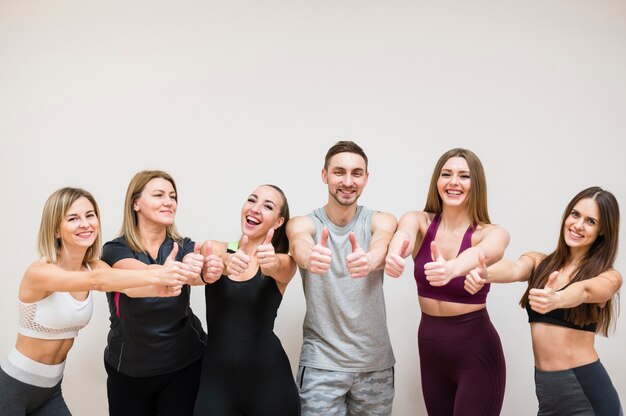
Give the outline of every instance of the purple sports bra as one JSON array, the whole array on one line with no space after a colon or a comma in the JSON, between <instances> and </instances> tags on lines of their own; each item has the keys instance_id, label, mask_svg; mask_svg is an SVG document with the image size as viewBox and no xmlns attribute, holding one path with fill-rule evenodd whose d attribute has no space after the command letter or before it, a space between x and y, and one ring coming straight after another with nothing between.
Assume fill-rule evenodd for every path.
<instances>
[{"instance_id":1,"label":"purple sports bra","mask_svg":"<svg viewBox=\"0 0 626 416\"><path fill-rule=\"evenodd\" d=\"M459 276L452 278L448 284L444 286L432 286L426 278L424 270L424 265L432 260L430 246L436 235L441 219L438 213L433 219L425 235L420 248L414 260L414 275L417 285L418 295L423 297L450 302L468 304L479 304L486 303L486 299L490 288L490 284L485 284L480 291L473 295L468 292L464 289L464 284L465 276ZM475 225L470 225L464 235L457 255L461 253L472 246L471 241L472 235L475 229Z\"/></svg>"}]
</instances>

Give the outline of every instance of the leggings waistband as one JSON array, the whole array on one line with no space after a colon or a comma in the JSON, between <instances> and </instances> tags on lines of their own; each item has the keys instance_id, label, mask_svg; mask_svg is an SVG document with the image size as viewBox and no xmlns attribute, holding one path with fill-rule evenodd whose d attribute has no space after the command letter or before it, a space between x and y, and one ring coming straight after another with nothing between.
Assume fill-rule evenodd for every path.
<instances>
[{"instance_id":1,"label":"leggings waistband","mask_svg":"<svg viewBox=\"0 0 626 416\"><path fill-rule=\"evenodd\" d=\"M482 342L485 336L498 336L491 322L486 307L477 311L455 316L434 316L422 313L419 326L418 337L423 340L427 339L443 341L445 340L463 343L470 342Z\"/></svg>"},{"instance_id":2,"label":"leggings waistband","mask_svg":"<svg viewBox=\"0 0 626 416\"><path fill-rule=\"evenodd\" d=\"M6 359L2 362L1 367L4 372L10 376L24 383L45 388L53 387L61 381L65 365L65 361L59 364L53 365L44 364L33 360L23 354L14 347L9 353Z\"/></svg>"}]
</instances>

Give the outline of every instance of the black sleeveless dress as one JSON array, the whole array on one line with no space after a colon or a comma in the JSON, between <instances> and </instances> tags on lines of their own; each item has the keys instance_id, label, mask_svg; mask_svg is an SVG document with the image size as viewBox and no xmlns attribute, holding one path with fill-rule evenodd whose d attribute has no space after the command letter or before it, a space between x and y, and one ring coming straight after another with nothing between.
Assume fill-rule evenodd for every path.
<instances>
[{"instance_id":1,"label":"black sleeveless dress","mask_svg":"<svg viewBox=\"0 0 626 416\"><path fill-rule=\"evenodd\" d=\"M300 404L298 392L287 356L279 340L273 331L274 323L282 297L274 278L263 276L259 268L254 277L246 281L234 281L224 275L216 282L205 287L206 313L208 332L208 343L203 360L201 380L193 414L199 416L212 415L283 416L300 415Z\"/></svg>"}]
</instances>

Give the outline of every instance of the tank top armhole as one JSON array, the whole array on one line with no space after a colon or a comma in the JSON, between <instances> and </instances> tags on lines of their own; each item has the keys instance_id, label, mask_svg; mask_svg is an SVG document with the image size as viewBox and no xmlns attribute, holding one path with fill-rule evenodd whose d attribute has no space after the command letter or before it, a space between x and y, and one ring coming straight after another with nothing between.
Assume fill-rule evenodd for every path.
<instances>
[{"instance_id":1,"label":"tank top armhole","mask_svg":"<svg viewBox=\"0 0 626 416\"><path fill-rule=\"evenodd\" d=\"M461 244L460 250L457 256L463 251L474 246L472 244L472 239L477 227L477 223L472 223L468 228L465 233Z\"/></svg>"},{"instance_id":2,"label":"tank top armhole","mask_svg":"<svg viewBox=\"0 0 626 416\"><path fill-rule=\"evenodd\" d=\"M423 239L422 243L422 247L426 241L430 247L430 243L435 240L436 233L439 227L441 219L440 214L435 214L435 215L432 220L428 227Z\"/></svg>"}]
</instances>

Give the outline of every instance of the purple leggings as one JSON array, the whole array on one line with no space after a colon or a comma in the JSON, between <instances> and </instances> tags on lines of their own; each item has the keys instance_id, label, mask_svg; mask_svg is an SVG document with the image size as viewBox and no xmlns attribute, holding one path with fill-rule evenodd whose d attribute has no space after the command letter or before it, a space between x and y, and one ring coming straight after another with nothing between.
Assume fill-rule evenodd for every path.
<instances>
[{"instance_id":1,"label":"purple leggings","mask_svg":"<svg viewBox=\"0 0 626 416\"><path fill-rule=\"evenodd\" d=\"M478 311L462 315L449 317L438 317L422 314L418 332L418 341L420 360L422 388L428 414L434 416L496 416L500 414L505 390L505 362L500 339L490 320L486 308Z\"/></svg>"}]
</instances>

